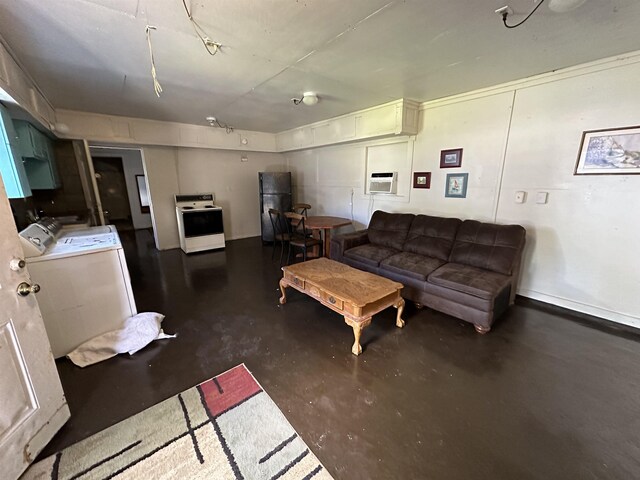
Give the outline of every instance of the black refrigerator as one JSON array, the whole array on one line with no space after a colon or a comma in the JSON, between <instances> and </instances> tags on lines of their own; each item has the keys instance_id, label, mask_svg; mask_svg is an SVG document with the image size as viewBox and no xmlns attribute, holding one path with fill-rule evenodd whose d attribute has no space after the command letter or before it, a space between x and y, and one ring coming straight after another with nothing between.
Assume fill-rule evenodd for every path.
<instances>
[{"instance_id":1,"label":"black refrigerator","mask_svg":"<svg viewBox=\"0 0 640 480\"><path fill-rule=\"evenodd\" d=\"M259 172L259 191L261 222L261 236L264 243L274 241L274 234L268 211L273 208L283 212L291 211L292 207L291 178L291 172Z\"/></svg>"}]
</instances>

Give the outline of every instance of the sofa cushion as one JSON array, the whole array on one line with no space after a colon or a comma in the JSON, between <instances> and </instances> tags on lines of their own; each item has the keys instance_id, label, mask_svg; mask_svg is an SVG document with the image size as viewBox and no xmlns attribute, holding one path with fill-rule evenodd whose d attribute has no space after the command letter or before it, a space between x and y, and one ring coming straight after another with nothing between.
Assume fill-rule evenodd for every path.
<instances>
[{"instance_id":1,"label":"sofa cushion","mask_svg":"<svg viewBox=\"0 0 640 480\"><path fill-rule=\"evenodd\" d=\"M411 214L389 213L381 211L376 211L372 216L368 228L368 236L370 243L384 247L392 248L396 250L402 250L408 232L415 215Z\"/></svg>"},{"instance_id":2,"label":"sofa cushion","mask_svg":"<svg viewBox=\"0 0 640 480\"><path fill-rule=\"evenodd\" d=\"M511 278L507 275L502 274L467 265L452 263L447 263L433 272L427 279L429 283L481 298L486 299L491 299L497 296L503 289L509 285Z\"/></svg>"},{"instance_id":3,"label":"sofa cushion","mask_svg":"<svg viewBox=\"0 0 640 480\"><path fill-rule=\"evenodd\" d=\"M366 244L347 250L343 256L371 266L377 267L381 261L399 252L398 250L377 245L370 244Z\"/></svg>"},{"instance_id":4,"label":"sofa cushion","mask_svg":"<svg viewBox=\"0 0 640 480\"><path fill-rule=\"evenodd\" d=\"M416 215L412 223L403 247L403 251L421 255L425 255L446 261L448 260L453 246L457 231L462 221L457 218L452 218L436 217L425 215Z\"/></svg>"},{"instance_id":5,"label":"sofa cushion","mask_svg":"<svg viewBox=\"0 0 640 480\"><path fill-rule=\"evenodd\" d=\"M430 274L439 267L446 263L445 261L440 259L406 252L401 252L385 259L380 262L380 269L395 272L399 274L403 274L421 281L425 281Z\"/></svg>"},{"instance_id":6,"label":"sofa cushion","mask_svg":"<svg viewBox=\"0 0 640 480\"><path fill-rule=\"evenodd\" d=\"M525 230L521 225L500 225L488 223L483 223L473 220L465 220L458 230L449 261L480 268L507 275L511 275L514 265L519 258L524 244Z\"/></svg>"}]
</instances>

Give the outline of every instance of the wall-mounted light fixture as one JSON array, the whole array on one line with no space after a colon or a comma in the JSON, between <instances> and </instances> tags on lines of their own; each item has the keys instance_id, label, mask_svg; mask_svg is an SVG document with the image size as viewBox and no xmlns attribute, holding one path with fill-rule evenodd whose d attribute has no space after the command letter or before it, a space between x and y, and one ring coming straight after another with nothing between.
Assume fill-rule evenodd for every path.
<instances>
[{"instance_id":1,"label":"wall-mounted light fixture","mask_svg":"<svg viewBox=\"0 0 640 480\"><path fill-rule=\"evenodd\" d=\"M317 95L313 92L304 92L301 98L293 98L291 99L292 101L295 105L299 105L301 103L310 106L317 104L319 99Z\"/></svg>"},{"instance_id":2,"label":"wall-mounted light fixture","mask_svg":"<svg viewBox=\"0 0 640 480\"><path fill-rule=\"evenodd\" d=\"M504 26L509 29L518 27L526 22L541 6L546 0L536 0L537 4L523 20L515 24L507 24L507 18L511 15L513 15L513 10L507 5L496 10L495 13L501 16ZM564 13L576 9L586 2L588 0L549 0L548 5L550 10L559 13Z\"/></svg>"},{"instance_id":3,"label":"wall-mounted light fixture","mask_svg":"<svg viewBox=\"0 0 640 480\"><path fill-rule=\"evenodd\" d=\"M227 134L234 132L234 128L225 123L221 123L216 117L212 116L208 116L204 119L209 123L209 126L216 128L220 128L225 129Z\"/></svg>"}]
</instances>

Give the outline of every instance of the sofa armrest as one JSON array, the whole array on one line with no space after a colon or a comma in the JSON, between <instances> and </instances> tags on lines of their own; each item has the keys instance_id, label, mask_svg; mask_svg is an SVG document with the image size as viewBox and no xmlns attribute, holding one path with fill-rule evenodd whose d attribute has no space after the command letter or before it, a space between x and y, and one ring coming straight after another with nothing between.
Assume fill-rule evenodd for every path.
<instances>
[{"instance_id":1,"label":"sofa armrest","mask_svg":"<svg viewBox=\"0 0 640 480\"><path fill-rule=\"evenodd\" d=\"M330 254L331 259L338 261L342 261L343 257L345 251L355 247L369 243L368 231L367 229L345 234L335 235L331 237Z\"/></svg>"}]
</instances>

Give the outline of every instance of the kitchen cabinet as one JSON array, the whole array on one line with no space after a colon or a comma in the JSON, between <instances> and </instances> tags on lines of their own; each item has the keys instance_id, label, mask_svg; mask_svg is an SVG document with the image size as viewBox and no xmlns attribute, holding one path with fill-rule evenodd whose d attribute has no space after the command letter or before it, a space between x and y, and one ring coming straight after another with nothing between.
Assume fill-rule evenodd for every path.
<instances>
[{"instance_id":1,"label":"kitchen cabinet","mask_svg":"<svg viewBox=\"0 0 640 480\"><path fill-rule=\"evenodd\" d=\"M363 140L405 135L417 135L418 129L419 103L410 100L402 99L396 101L304 126L276 134L276 149L280 152L284 152Z\"/></svg>"},{"instance_id":2,"label":"kitchen cabinet","mask_svg":"<svg viewBox=\"0 0 640 480\"><path fill-rule=\"evenodd\" d=\"M32 194L26 171L20 152L18 144L17 135L12 121L6 109L0 104L0 172L8 198L26 198Z\"/></svg>"},{"instance_id":3,"label":"kitchen cabinet","mask_svg":"<svg viewBox=\"0 0 640 480\"><path fill-rule=\"evenodd\" d=\"M14 121L19 141L19 149L24 162L26 172L29 183L31 189L54 189L60 187L60 181L53 152L53 145L50 139L29 123L25 121Z\"/></svg>"},{"instance_id":4,"label":"kitchen cabinet","mask_svg":"<svg viewBox=\"0 0 640 480\"><path fill-rule=\"evenodd\" d=\"M15 120L14 123L18 137L20 150L23 157L29 158L33 158L41 160L48 160L48 153L47 144L48 138L32 125L25 121Z\"/></svg>"}]
</instances>

